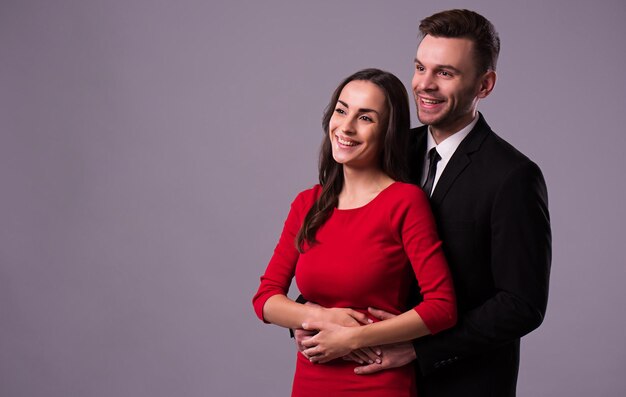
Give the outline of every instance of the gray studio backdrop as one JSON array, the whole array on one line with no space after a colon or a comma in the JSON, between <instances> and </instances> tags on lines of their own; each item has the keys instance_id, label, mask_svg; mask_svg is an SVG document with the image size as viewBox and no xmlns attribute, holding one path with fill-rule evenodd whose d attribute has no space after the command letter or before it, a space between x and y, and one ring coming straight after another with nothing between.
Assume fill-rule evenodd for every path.
<instances>
[{"instance_id":1,"label":"gray studio backdrop","mask_svg":"<svg viewBox=\"0 0 626 397\"><path fill-rule=\"evenodd\" d=\"M251 299L276 242L293 195L315 183L321 113L340 78L366 66L391 70L410 86L418 20L441 9L463 6L479 11L495 22L503 43L496 91L479 106L495 130L541 165L548 184L554 236L554 253L550 303L544 325L523 340L519 396L618 396L626 390L626 356L624 338L624 242L626 86L624 49L626 5L623 1L375 1L255 2L182 0L56 1L0 0L0 378L0 397L130 396L284 396L289 394L296 349L284 329L262 324L253 314Z\"/></svg>"}]
</instances>

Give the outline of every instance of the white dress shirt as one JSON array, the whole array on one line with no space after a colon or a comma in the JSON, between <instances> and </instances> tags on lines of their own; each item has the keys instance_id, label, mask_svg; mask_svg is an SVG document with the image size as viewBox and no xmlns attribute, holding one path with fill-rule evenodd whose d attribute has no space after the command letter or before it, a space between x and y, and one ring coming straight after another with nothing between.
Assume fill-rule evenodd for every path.
<instances>
[{"instance_id":1,"label":"white dress shirt","mask_svg":"<svg viewBox=\"0 0 626 397\"><path fill-rule=\"evenodd\" d=\"M421 186L423 186L427 178L429 165L429 161L428 154L431 148L435 148L441 159L437 164L437 167L435 177L431 194L432 194L443 171L460 144L474 127L478 121L478 113L475 118L466 126L464 128L448 137L437 145L432 135L430 127L428 127L427 142L427 146L423 161L424 163L421 181Z\"/></svg>"}]
</instances>

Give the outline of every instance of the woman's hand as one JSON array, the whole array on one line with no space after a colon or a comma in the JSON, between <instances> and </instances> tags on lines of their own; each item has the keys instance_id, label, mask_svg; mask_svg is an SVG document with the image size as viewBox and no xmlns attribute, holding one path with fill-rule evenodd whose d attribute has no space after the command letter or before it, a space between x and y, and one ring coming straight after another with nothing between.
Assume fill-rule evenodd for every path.
<instances>
[{"instance_id":1,"label":"woman's hand","mask_svg":"<svg viewBox=\"0 0 626 397\"><path fill-rule=\"evenodd\" d=\"M302 342L305 349L302 353L313 363L325 363L332 360L346 355L359 348L355 343L355 336L358 331L359 327L349 326L344 326L333 323L325 322L313 322L302 324L304 330L315 330L319 332L316 335Z\"/></svg>"},{"instance_id":2,"label":"woman's hand","mask_svg":"<svg viewBox=\"0 0 626 397\"><path fill-rule=\"evenodd\" d=\"M344 326L357 326L374 322L365 314L350 308L327 308L312 302L307 302L303 305L313 312L310 317L304 322L310 322L314 321L319 322L328 322L338 324ZM310 331L305 334L310 334Z\"/></svg>"},{"instance_id":3,"label":"woman's hand","mask_svg":"<svg viewBox=\"0 0 626 397\"><path fill-rule=\"evenodd\" d=\"M365 314L349 308L322 308L320 305L321 313L318 322L322 322L335 324L347 327L353 327L374 322Z\"/></svg>"},{"instance_id":4,"label":"woman's hand","mask_svg":"<svg viewBox=\"0 0 626 397\"><path fill-rule=\"evenodd\" d=\"M372 323L372 321L366 314L347 308L325 308L312 302L306 302L305 306L321 309L316 324L320 322L339 325L347 327L355 327ZM351 360L361 364L367 364L380 363L380 348L375 348L367 347L350 352L344 359ZM306 330L297 328L294 332L294 336L299 351L303 353L308 348L304 345L304 341L308 340L318 333L315 329ZM312 358L304 354L308 359Z\"/></svg>"}]
</instances>

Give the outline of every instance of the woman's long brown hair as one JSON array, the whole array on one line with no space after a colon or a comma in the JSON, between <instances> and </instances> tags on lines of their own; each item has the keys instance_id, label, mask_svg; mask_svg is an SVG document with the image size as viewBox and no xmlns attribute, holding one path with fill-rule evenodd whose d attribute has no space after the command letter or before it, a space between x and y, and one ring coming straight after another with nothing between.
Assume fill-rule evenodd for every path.
<instances>
[{"instance_id":1,"label":"woman's long brown hair","mask_svg":"<svg viewBox=\"0 0 626 397\"><path fill-rule=\"evenodd\" d=\"M394 75L388 72L377 69L365 69L355 73L343 80L335 90L327 107L324 112L322 124L324 137L320 152L319 163L319 182L322 187L322 192L308 212L296 237L296 247L300 253L304 252L304 242L311 246L317 242L315 238L317 231L328 219L338 204L338 198L344 183L343 165L336 162L333 157L331 143L329 137L329 124L336 107L338 99L344 87L350 82L355 80L368 81L378 86L384 93L386 107L388 111L387 126L383 130L383 146L380 158L380 166L383 172L396 181L408 181L408 154L407 150L409 140L410 116L407 91L401 81Z\"/></svg>"}]
</instances>

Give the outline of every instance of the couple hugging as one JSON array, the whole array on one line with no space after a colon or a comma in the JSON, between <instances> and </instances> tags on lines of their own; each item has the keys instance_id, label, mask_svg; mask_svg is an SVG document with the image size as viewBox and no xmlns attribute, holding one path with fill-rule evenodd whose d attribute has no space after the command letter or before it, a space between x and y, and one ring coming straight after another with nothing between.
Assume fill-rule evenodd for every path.
<instances>
[{"instance_id":1,"label":"couple hugging","mask_svg":"<svg viewBox=\"0 0 626 397\"><path fill-rule=\"evenodd\" d=\"M489 95L495 86L500 41L494 26L482 16L469 10L444 10L421 21L412 88L421 127L411 129L407 92L398 77L377 69L363 69L344 79L333 93L322 122L324 135L320 156L319 184L300 193L293 201L281 235L252 303L261 320L294 330L299 351L291 396L515 396L521 337L541 325L546 308L551 256L551 239L546 186L539 167L492 131L477 109L478 102ZM294 277L302 295L296 302L285 296Z\"/></svg>"}]
</instances>

